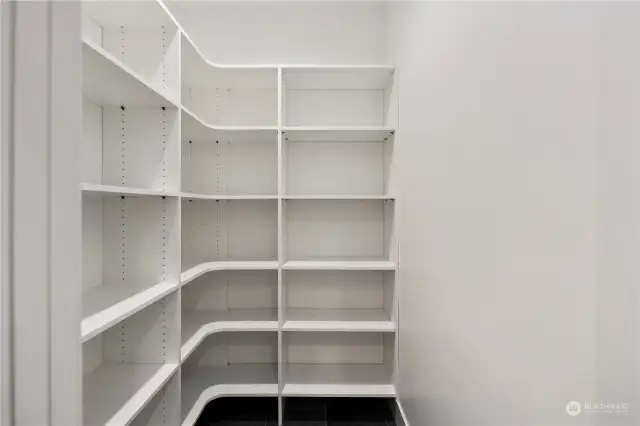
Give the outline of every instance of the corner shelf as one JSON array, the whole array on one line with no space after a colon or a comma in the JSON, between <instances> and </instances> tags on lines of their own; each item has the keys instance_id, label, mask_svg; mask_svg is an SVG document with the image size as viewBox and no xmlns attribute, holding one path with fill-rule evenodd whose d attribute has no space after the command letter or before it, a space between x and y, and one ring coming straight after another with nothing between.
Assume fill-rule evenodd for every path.
<instances>
[{"instance_id":1,"label":"corner shelf","mask_svg":"<svg viewBox=\"0 0 640 426\"><path fill-rule=\"evenodd\" d=\"M278 270L278 261L215 261L213 262L207 262L195 266L182 273L181 278L182 284L184 285L209 272L216 271L245 270Z\"/></svg>"},{"instance_id":2,"label":"corner shelf","mask_svg":"<svg viewBox=\"0 0 640 426\"><path fill-rule=\"evenodd\" d=\"M182 426L194 426L199 416L208 402L221 397L278 397L277 370L277 365L238 365L223 367L196 367L186 372L183 377L183 383Z\"/></svg>"},{"instance_id":3,"label":"corner shelf","mask_svg":"<svg viewBox=\"0 0 640 426\"><path fill-rule=\"evenodd\" d=\"M83 2L83 135L82 174L83 316L79 341L83 350L83 424L89 426L149 425L160 416L169 424L194 425L209 400L226 396L395 397L398 313L395 273L399 265L395 230L395 195L392 169L397 120L395 68L387 65L218 65L206 58L160 0L128 5L116 2Z\"/></svg>"},{"instance_id":4,"label":"corner shelf","mask_svg":"<svg viewBox=\"0 0 640 426\"><path fill-rule=\"evenodd\" d=\"M214 333L227 332L254 332L267 331L278 332L278 314L277 310L271 309L235 309L224 311L210 311L189 313L183 312L184 317L182 327L183 342L181 350L181 358L183 363L188 357L206 337Z\"/></svg>"}]
</instances>

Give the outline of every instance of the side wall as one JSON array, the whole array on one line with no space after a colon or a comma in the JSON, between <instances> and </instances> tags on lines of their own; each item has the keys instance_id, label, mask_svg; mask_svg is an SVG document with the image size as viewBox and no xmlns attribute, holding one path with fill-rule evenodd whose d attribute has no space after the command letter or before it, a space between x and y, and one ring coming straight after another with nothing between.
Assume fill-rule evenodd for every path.
<instances>
[{"instance_id":1,"label":"side wall","mask_svg":"<svg viewBox=\"0 0 640 426\"><path fill-rule=\"evenodd\" d=\"M400 236L400 399L412 426L536 426L593 425L599 417L585 413L575 419L564 411L569 401L596 402L596 359L598 308L598 239L603 231L598 228L598 151L601 130L599 9L594 4L501 2L410 2L390 4L390 54L400 68L400 126L396 141L399 187L398 221ZM627 393L603 402L631 402Z\"/></svg>"}]
</instances>

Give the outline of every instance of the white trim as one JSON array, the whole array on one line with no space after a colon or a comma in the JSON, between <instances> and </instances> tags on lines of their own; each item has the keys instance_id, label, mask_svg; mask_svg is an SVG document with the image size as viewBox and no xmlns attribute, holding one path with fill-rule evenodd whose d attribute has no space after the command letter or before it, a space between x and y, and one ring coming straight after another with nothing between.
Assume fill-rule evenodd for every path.
<instances>
[{"instance_id":1,"label":"white trim","mask_svg":"<svg viewBox=\"0 0 640 426\"><path fill-rule=\"evenodd\" d=\"M80 295L80 220L79 171L72 164L76 164L81 136L81 103L80 4L76 2L10 2L14 33L10 41L13 54L13 95L7 107L11 109L12 142L10 187L13 247L9 254L12 277L12 340L13 416L11 424L63 426L81 423L81 348L79 343Z\"/></svg>"},{"instance_id":2,"label":"white trim","mask_svg":"<svg viewBox=\"0 0 640 426\"><path fill-rule=\"evenodd\" d=\"M12 100L12 58L11 53L12 25L11 21L12 3L4 2L0 7L0 91L1 95L0 99L0 424L6 425L12 424L12 382L10 378L11 366L10 336L11 332L11 306L10 302L11 294L11 259L10 255L12 242L11 233L12 226L10 217L11 187L10 179L12 124L11 104Z\"/></svg>"},{"instance_id":3,"label":"white trim","mask_svg":"<svg viewBox=\"0 0 640 426\"><path fill-rule=\"evenodd\" d=\"M82 53L78 42L81 32L81 2L50 2L49 13L48 47L50 56L49 83L49 169L47 179L49 198L48 226L49 244L48 248L49 268L49 316L50 419L50 426L66 426L82 422L82 378L81 374L82 354L78 338L80 329L81 309L81 268L77 268L82 259L81 242L81 197L77 188L80 181L80 170L69 165L79 163L82 128L81 112L82 108Z\"/></svg>"}]
</instances>

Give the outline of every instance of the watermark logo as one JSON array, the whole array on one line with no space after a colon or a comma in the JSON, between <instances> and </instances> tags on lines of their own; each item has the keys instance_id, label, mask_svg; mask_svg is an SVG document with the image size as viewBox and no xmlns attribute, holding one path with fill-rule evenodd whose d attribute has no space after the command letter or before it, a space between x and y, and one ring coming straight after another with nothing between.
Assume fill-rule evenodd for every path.
<instances>
[{"instance_id":1,"label":"watermark logo","mask_svg":"<svg viewBox=\"0 0 640 426\"><path fill-rule=\"evenodd\" d=\"M579 415L582 411L582 404L576 401L571 401L567 404L566 409L566 411L570 416L575 417Z\"/></svg>"},{"instance_id":2,"label":"watermark logo","mask_svg":"<svg viewBox=\"0 0 640 426\"><path fill-rule=\"evenodd\" d=\"M629 412L629 403L582 403L575 401L569 401L566 406L566 411L569 416L575 417L581 414L624 414Z\"/></svg>"}]
</instances>

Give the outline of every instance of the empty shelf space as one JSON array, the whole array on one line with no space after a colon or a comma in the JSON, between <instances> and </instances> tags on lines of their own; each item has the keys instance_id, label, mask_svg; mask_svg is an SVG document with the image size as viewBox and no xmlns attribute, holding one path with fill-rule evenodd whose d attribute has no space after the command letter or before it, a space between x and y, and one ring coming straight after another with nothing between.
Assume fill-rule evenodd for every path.
<instances>
[{"instance_id":1,"label":"empty shelf space","mask_svg":"<svg viewBox=\"0 0 640 426\"><path fill-rule=\"evenodd\" d=\"M204 200L198 199L190 200L182 199L182 257L184 270L188 270L195 266L212 262L233 262L276 261L278 256L278 200Z\"/></svg>"},{"instance_id":2,"label":"empty shelf space","mask_svg":"<svg viewBox=\"0 0 640 426\"><path fill-rule=\"evenodd\" d=\"M395 387L390 381L390 376L385 364L288 364L285 370L285 382L282 392L283 396L296 396L337 397L341 396L356 397L395 397Z\"/></svg>"},{"instance_id":3,"label":"empty shelf space","mask_svg":"<svg viewBox=\"0 0 640 426\"><path fill-rule=\"evenodd\" d=\"M229 332L212 334L199 345L182 367L182 383L183 395L182 399L183 425L193 425L205 404L212 399L225 396L277 396L278 390L278 332Z\"/></svg>"},{"instance_id":4,"label":"empty shelf space","mask_svg":"<svg viewBox=\"0 0 640 426\"><path fill-rule=\"evenodd\" d=\"M180 162L180 136L179 116L176 109L163 108L159 106L141 107L117 106L95 103L85 99L83 103L82 166L82 190L86 193L124 195L171 196L179 196Z\"/></svg>"},{"instance_id":5,"label":"empty shelf space","mask_svg":"<svg viewBox=\"0 0 640 426\"><path fill-rule=\"evenodd\" d=\"M107 185L87 183L83 183L81 186L81 191L85 194L110 196L108 195L119 196L164 196L177 197L179 193L173 192L161 191L152 189L134 188L122 186Z\"/></svg>"},{"instance_id":6,"label":"empty shelf space","mask_svg":"<svg viewBox=\"0 0 640 426\"><path fill-rule=\"evenodd\" d=\"M83 320L81 326L81 334L83 341L90 338L175 291L179 286L178 264L171 260L179 248L176 218L178 203L177 199L145 196L121 197L89 197L82 197L83 295Z\"/></svg>"},{"instance_id":7,"label":"empty shelf space","mask_svg":"<svg viewBox=\"0 0 640 426\"><path fill-rule=\"evenodd\" d=\"M82 31L83 39L100 47L112 58L116 58L117 62L131 74L165 98L175 102L179 101L180 79L179 65L180 39L180 32L173 19L160 2L155 1L127 4L117 1L83 2ZM123 90L120 80L104 81L105 90Z\"/></svg>"},{"instance_id":8,"label":"empty shelf space","mask_svg":"<svg viewBox=\"0 0 640 426\"><path fill-rule=\"evenodd\" d=\"M283 89L283 123L286 128L300 127L305 128L389 128L393 126L392 114L393 108L392 96L394 85L394 69L387 67L302 67L298 68L284 68L282 76Z\"/></svg>"},{"instance_id":9,"label":"empty shelf space","mask_svg":"<svg viewBox=\"0 0 640 426\"><path fill-rule=\"evenodd\" d=\"M127 318L177 289L178 285L167 282L163 282L149 288L122 287L101 285L90 289L83 294L83 318L81 326L81 336L83 342L95 336L110 327Z\"/></svg>"},{"instance_id":10,"label":"empty shelf space","mask_svg":"<svg viewBox=\"0 0 640 426\"><path fill-rule=\"evenodd\" d=\"M83 38L83 96L92 102L103 105L118 106L125 105L131 107L171 107L175 108L175 104L157 91L137 73L125 65L106 50L89 40Z\"/></svg>"},{"instance_id":11,"label":"empty shelf space","mask_svg":"<svg viewBox=\"0 0 640 426\"><path fill-rule=\"evenodd\" d=\"M278 140L277 131L212 131L207 135L187 135L183 127L182 144L182 189L185 193L201 194L210 199L277 199L278 187Z\"/></svg>"},{"instance_id":12,"label":"empty shelf space","mask_svg":"<svg viewBox=\"0 0 640 426\"><path fill-rule=\"evenodd\" d=\"M115 363L100 366L85 376L83 385L84 413L83 426L120 426L129 424L178 369L178 363L157 364L143 363L128 364L124 363Z\"/></svg>"},{"instance_id":13,"label":"empty shelf space","mask_svg":"<svg viewBox=\"0 0 640 426\"><path fill-rule=\"evenodd\" d=\"M304 142L382 142L392 137L395 133L395 128L391 127L377 126L283 126L282 130L285 140Z\"/></svg>"},{"instance_id":14,"label":"empty shelf space","mask_svg":"<svg viewBox=\"0 0 640 426\"><path fill-rule=\"evenodd\" d=\"M180 336L178 312L178 293L172 293L121 321L118 326L106 329L101 333L82 343L83 356L82 365L83 371L84 425L99 426L109 425L114 426L129 425L133 419L164 385L178 368Z\"/></svg>"},{"instance_id":15,"label":"empty shelf space","mask_svg":"<svg viewBox=\"0 0 640 426\"><path fill-rule=\"evenodd\" d=\"M195 266L182 273L181 278L182 284L184 285L209 272L215 271L234 270L274 270L278 269L278 261L220 261L218 262L206 262Z\"/></svg>"},{"instance_id":16,"label":"empty shelf space","mask_svg":"<svg viewBox=\"0 0 640 426\"><path fill-rule=\"evenodd\" d=\"M376 271L395 270L397 266L394 261L386 260L344 260L336 259L334 260L322 260L288 261L283 264L283 269L288 270L367 270Z\"/></svg>"},{"instance_id":17,"label":"empty shelf space","mask_svg":"<svg viewBox=\"0 0 640 426\"><path fill-rule=\"evenodd\" d=\"M341 199L384 200L393 198L388 195L390 190L390 171L394 140L393 131L339 130L312 130L300 131L283 131L284 183L284 199L315 199L322 200Z\"/></svg>"},{"instance_id":18,"label":"empty shelf space","mask_svg":"<svg viewBox=\"0 0 640 426\"><path fill-rule=\"evenodd\" d=\"M189 367L183 371L182 404L183 417L182 426L190 426L194 425L203 409L211 400L223 397L244 396L249 397L274 396L278 396L277 369L277 364L242 364L218 367Z\"/></svg>"},{"instance_id":19,"label":"empty shelf space","mask_svg":"<svg viewBox=\"0 0 640 426\"><path fill-rule=\"evenodd\" d=\"M330 88L335 89L360 89L383 88L389 84L395 70L395 67L388 65L356 65L352 66L348 65L303 66L296 67L290 66L283 67L283 83L289 87L294 89L301 88L316 89L317 90Z\"/></svg>"},{"instance_id":20,"label":"empty shelf space","mask_svg":"<svg viewBox=\"0 0 640 426\"><path fill-rule=\"evenodd\" d=\"M369 263L369 261L390 261L395 258L394 202L382 200L301 200L295 199L284 202L285 255L288 261L309 261L309 264L285 262L284 268L301 267L338 267L357 268L378 267L391 268L388 263Z\"/></svg>"},{"instance_id":21,"label":"empty shelf space","mask_svg":"<svg viewBox=\"0 0 640 426\"><path fill-rule=\"evenodd\" d=\"M212 333L240 331L241 332L277 331L278 327L278 313L276 309L235 309L225 311L219 310L187 312L189 311L183 311L182 328L182 336L183 342L181 350L181 359L184 361L203 340Z\"/></svg>"},{"instance_id":22,"label":"empty shelf space","mask_svg":"<svg viewBox=\"0 0 640 426\"><path fill-rule=\"evenodd\" d=\"M394 396L394 367L395 333L378 333L364 332L345 333L335 332L320 332L312 333L297 331L285 331L282 335L282 362L284 386L282 396Z\"/></svg>"},{"instance_id":23,"label":"empty shelf space","mask_svg":"<svg viewBox=\"0 0 640 426\"><path fill-rule=\"evenodd\" d=\"M183 44L182 55L182 101L183 105L204 121L213 125L242 126L276 126L278 122L278 69L274 67L218 67L214 66L203 59L192 44L188 40Z\"/></svg>"},{"instance_id":24,"label":"empty shelf space","mask_svg":"<svg viewBox=\"0 0 640 426\"><path fill-rule=\"evenodd\" d=\"M252 136L261 139L277 135L278 127L274 125L263 126L243 125L218 125L205 122L186 106L181 105L182 123L182 137L187 140L206 139L215 141L215 138L226 134L237 133L241 136Z\"/></svg>"},{"instance_id":25,"label":"empty shelf space","mask_svg":"<svg viewBox=\"0 0 640 426\"><path fill-rule=\"evenodd\" d=\"M389 316L384 309L288 309L285 314L285 321L283 327L283 331L333 331L356 332L360 331L365 332L391 332L395 331L396 327L395 323L390 320Z\"/></svg>"}]
</instances>

